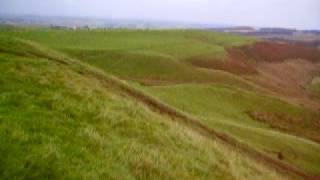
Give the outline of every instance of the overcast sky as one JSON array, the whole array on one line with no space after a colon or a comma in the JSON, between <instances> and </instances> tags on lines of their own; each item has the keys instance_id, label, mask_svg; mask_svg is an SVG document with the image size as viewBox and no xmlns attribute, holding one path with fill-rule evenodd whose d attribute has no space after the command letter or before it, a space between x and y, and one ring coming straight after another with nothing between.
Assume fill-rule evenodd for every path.
<instances>
[{"instance_id":1,"label":"overcast sky","mask_svg":"<svg viewBox=\"0 0 320 180\"><path fill-rule=\"evenodd\" d=\"M21 14L46 15L73 16L86 16L112 18L150 19L167 20L207 23L234 25L249 25L261 27L267 26L280 27L293 27L303 29L320 29L320 0L0 0L0 13Z\"/></svg>"}]
</instances>

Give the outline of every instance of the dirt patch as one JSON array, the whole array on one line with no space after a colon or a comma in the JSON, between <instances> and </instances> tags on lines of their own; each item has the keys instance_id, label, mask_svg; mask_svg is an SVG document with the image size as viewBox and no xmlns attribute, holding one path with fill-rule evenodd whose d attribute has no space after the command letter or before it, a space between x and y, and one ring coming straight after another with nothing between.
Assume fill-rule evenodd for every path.
<instances>
[{"instance_id":1,"label":"dirt patch","mask_svg":"<svg viewBox=\"0 0 320 180\"><path fill-rule=\"evenodd\" d=\"M320 63L314 63L306 60L298 59L294 59L292 60L288 60L281 62L274 63L264 62L258 63L256 67L258 72L259 72L259 76L252 76L251 81L260 86L269 90L277 95L279 95L296 104L300 104L316 111L320 110L320 104L313 95L307 88L314 76L320 72Z\"/></svg>"},{"instance_id":2,"label":"dirt patch","mask_svg":"<svg viewBox=\"0 0 320 180\"><path fill-rule=\"evenodd\" d=\"M305 47L298 45L265 41L266 42L258 42L252 45L248 45L237 47L227 49L228 55L223 59L219 59L212 57L200 56L191 58L190 61L192 65L203 68L222 70L238 75L243 75L246 79L251 81L275 95L280 95L291 102L300 104L316 110L320 110L320 103L316 101L312 94L308 92L306 88L314 76L320 73L320 52L318 49L310 47Z\"/></svg>"},{"instance_id":3,"label":"dirt patch","mask_svg":"<svg viewBox=\"0 0 320 180\"><path fill-rule=\"evenodd\" d=\"M319 70L319 64L315 64L306 60L298 59L291 60L287 60L282 62L274 63L269 63L263 62L256 65L258 73L259 71L260 77L257 81L260 85L272 85L278 89L283 91L287 93L294 93L292 94L300 93L300 90L304 90L306 86L313 77Z\"/></svg>"},{"instance_id":4,"label":"dirt patch","mask_svg":"<svg viewBox=\"0 0 320 180\"><path fill-rule=\"evenodd\" d=\"M198 67L211 69L222 70L235 74L239 75L241 74L248 75L252 75L257 73L257 72L254 66L247 61L247 58L240 49L230 49L229 48L227 57L224 59L219 59L214 57L206 56L202 56L192 57L190 61L192 65Z\"/></svg>"},{"instance_id":5,"label":"dirt patch","mask_svg":"<svg viewBox=\"0 0 320 180\"><path fill-rule=\"evenodd\" d=\"M257 74L256 64L261 62L270 63L278 63L283 62L289 59L304 59L313 63L320 62L320 52L317 48L305 47L297 45L281 43L271 42L265 41L267 42L258 42L253 45L247 45L239 47L230 48L226 50L228 55L224 59L220 59L215 57L209 56L202 56L192 57L190 60L191 64L195 66L204 68L213 69L224 70L236 74L252 75Z\"/></svg>"},{"instance_id":6,"label":"dirt patch","mask_svg":"<svg viewBox=\"0 0 320 180\"><path fill-rule=\"evenodd\" d=\"M319 62L320 60L320 52L317 48L306 47L299 45L290 44L264 41L265 42L260 42L256 43L252 46L243 46L239 48L247 57L252 58L258 61L275 62L281 62L287 59L305 59L314 62Z\"/></svg>"}]
</instances>

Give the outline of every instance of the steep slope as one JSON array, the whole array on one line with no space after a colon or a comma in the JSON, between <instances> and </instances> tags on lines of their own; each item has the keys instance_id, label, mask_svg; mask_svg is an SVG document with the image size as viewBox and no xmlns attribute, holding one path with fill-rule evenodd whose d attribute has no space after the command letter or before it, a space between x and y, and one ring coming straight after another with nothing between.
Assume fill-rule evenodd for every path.
<instances>
[{"instance_id":1,"label":"steep slope","mask_svg":"<svg viewBox=\"0 0 320 180\"><path fill-rule=\"evenodd\" d=\"M320 176L319 154L319 123L320 115L317 109L319 104L318 99L314 97L317 93L317 82L313 76L318 76L318 50L298 47L291 45L262 42L235 36L214 33L202 31L145 31L123 30L101 31L79 31L36 29L17 29L2 32L8 35L39 42L75 57L100 69L126 80L137 88L146 92L171 106L166 115L181 116L178 112L189 115L183 117L187 119L192 115L196 125L202 127L208 131L214 130L218 135L222 133L221 139L226 136L245 145L249 145L250 150L261 153L263 157L270 157L279 164L292 167L303 174ZM141 95L144 105L150 105L150 100L143 95L130 92L130 88L124 88L126 95L135 96L137 100L141 101ZM161 111L162 106L156 105L156 110Z\"/></svg>"},{"instance_id":2,"label":"steep slope","mask_svg":"<svg viewBox=\"0 0 320 180\"><path fill-rule=\"evenodd\" d=\"M154 177L161 179L174 179L178 178L189 179L199 178L208 179L244 179L249 178L282 179L283 177L236 151L233 151L218 141L208 139L194 131L171 120L166 116L161 116L151 111L142 104L121 93L115 85L107 81L101 81L101 78L110 78L95 69L56 52L29 41L15 40L5 36L0 38L0 74L0 154L0 175L2 179L98 179L136 179L147 179ZM99 78L93 74L102 74Z\"/></svg>"},{"instance_id":3,"label":"steep slope","mask_svg":"<svg viewBox=\"0 0 320 180\"><path fill-rule=\"evenodd\" d=\"M228 55L222 60L212 56L206 56L206 55L191 57L189 60L193 66L211 69L220 69L242 77L253 82L262 87L269 90L269 93L284 97L289 101L307 106L315 110L320 109L320 104L311 97L313 94L306 90L309 82L316 76L320 74L320 51L315 48L305 47L298 45L270 42L265 42L261 41L253 44L236 47L228 48Z\"/></svg>"},{"instance_id":4,"label":"steep slope","mask_svg":"<svg viewBox=\"0 0 320 180\"><path fill-rule=\"evenodd\" d=\"M213 128L219 132L222 132L236 139L241 142L245 142L255 149L283 162L291 164L311 174L319 174L320 170L319 164L320 160L319 152L320 148L319 144L310 140L319 141L319 122L318 120L319 114L284 102L274 97L262 96L258 94L246 91L233 89L229 87L206 85L179 85L172 86L145 88L145 90L167 103L196 117L208 127ZM266 118L257 120L254 118L262 118Z\"/></svg>"}]
</instances>

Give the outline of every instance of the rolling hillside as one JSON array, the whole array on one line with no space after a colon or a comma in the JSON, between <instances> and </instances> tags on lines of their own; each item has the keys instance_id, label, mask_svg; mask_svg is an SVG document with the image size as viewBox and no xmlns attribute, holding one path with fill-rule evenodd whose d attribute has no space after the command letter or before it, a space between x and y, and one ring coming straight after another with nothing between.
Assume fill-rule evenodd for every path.
<instances>
[{"instance_id":1,"label":"rolling hillside","mask_svg":"<svg viewBox=\"0 0 320 180\"><path fill-rule=\"evenodd\" d=\"M1 95L0 102L0 140L3 145L0 152L6 156L1 157L0 176L7 178L11 177L24 178L102 178L147 179L151 177L167 178L202 179L239 179L255 178L275 179L320 177L320 132L320 107L318 81L320 74L320 50L290 45L265 42L255 39L196 30L168 30L164 31L120 30L105 31L101 30L88 31L54 30L38 28L0 28Z\"/></svg>"}]
</instances>

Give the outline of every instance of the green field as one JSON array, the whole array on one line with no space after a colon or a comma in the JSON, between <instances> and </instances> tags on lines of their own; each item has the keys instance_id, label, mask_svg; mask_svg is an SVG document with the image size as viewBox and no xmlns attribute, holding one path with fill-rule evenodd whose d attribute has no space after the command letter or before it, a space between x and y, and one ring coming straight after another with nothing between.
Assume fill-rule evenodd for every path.
<instances>
[{"instance_id":1,"label":"green field","mask_svg":"<svg viewBox=\"0 0 320 180\"><path fill-rule=\"evenodd\" d=\"M84 31L71 31L61 30L39 29L27 28L15 31L9 30L3 30L6 35L35 41L71 55L103 69L108 73L112 73L124 78L164 81L192 82L215 81L214 77L209 73L202 70L197 70L185 64L189 58L200 55L211 55L221 57L225 55L225 47L240 45L253 42L253 39L245 39L238 36L223 35L214 33L209 34L204 31L186 30L160 30L156 31L142 30L114 30L106 31L102 30Z\"/></svg>"},{"instance_id":2,"label":"green field","mask_svg":"<svg viewBox=\"0 0 320 180\"><path fill-rule=\"evenodd\" d=\"M283 179L284 177L243 154L226 146L218 141L213 141L187 127L172 121L167 116L156 113L134 99L123 94L112 84L105 85L100 79L87 73L91 71L103 74L107 80L111 75L125 81L127 85L200 120L206 126L228 135L275 159L290 164L308 174L320 176L320 135L318 130L320 114L312 109L285 101L244 77L235 75L224 71L198 68L189 63L191 58L199 56L209 56L221 61L227 60L227 48L255 43L256 39L197 30L77 30L54 30L43 28L2 28L0 30L0 66L1 70L0 83L0 129L1 155L0 176L9 179L13 177L24 179L63 178L77 179L83 177L90 179L108 178L139 179L148 179L155 176L161 179L254 179L263 177L267 179ZM317 84L311 87L316 90Z\"/></svg>"}]
</instances>

